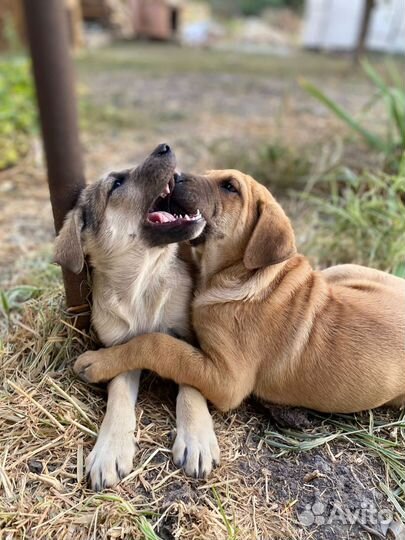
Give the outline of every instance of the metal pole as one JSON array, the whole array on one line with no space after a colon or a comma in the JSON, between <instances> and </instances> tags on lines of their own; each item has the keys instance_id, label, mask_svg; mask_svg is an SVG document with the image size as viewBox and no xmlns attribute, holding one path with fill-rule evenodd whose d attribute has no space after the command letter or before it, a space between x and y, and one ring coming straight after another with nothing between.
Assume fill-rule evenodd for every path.
<instances>
[{"instance_id":1,"label":"metal pole","mask_svg":"<svg viewBox=\"0 0 405 540\"><path fill-rule=\"evenodd\" d=\"M23 0L24 4L27 34L31 52L47 166L49 188L56 234L60 230L66 213L74 206L81 190L85 185L82 156L78 130L77 113L74 85L73 63L70 57L67 14L64 0ZM82 307L87 303L86 299L88 292L85 272L78 276L63 268L67 305L72 313L88 311ZM85 317L78 317L78 325L83 328L88 322Z\"/></svg>"}]
</instances>

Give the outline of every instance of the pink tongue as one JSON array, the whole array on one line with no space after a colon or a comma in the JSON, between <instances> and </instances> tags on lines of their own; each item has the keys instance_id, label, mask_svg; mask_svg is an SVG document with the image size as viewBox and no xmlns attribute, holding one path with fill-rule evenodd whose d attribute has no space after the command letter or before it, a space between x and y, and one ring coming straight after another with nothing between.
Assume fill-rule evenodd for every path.
<instances>
[{"instance_id":1,"label":"pink tongue","mask_svg":"<svg viewBox=\"0 0 405 540\"><path fill-rule=\"evenodd\" d=\"M171 214L167 212L161 211L157 212L153 212L148 214L148 218L150 222L157 223L165 223L169 222L176 221L175 217Z\"/></svg>"}]
</instances>

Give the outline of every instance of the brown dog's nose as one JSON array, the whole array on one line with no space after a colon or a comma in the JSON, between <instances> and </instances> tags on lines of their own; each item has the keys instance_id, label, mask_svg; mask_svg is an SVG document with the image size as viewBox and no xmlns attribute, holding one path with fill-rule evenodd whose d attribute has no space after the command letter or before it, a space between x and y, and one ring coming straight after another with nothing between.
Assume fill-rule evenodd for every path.
<instances>
[{"instance_id":1,"label":"brown dog's nose","mask_svg":"<svg viewBox=\"0 0 405 540\"><path fill-rule=\"evenodd\" d=\"M154 150L153 154L155 155L162 156L171 153L171 149L169 145L165 143L161 143L163 144L158 145L156 149Z\"/></svg>"}]
</instances>

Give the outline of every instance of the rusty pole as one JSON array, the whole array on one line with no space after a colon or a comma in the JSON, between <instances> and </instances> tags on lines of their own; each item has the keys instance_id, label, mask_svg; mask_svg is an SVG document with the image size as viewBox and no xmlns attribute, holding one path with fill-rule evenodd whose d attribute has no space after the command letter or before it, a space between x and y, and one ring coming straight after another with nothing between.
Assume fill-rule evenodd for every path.
<instances>
[{"instance_id":1,"label":"rusty pole","mask_svg":"<svg viewBox=\"0 0 405 540\"><path fill-rule=\"evenodd\" d=\"M49 188L56 234L60 230L66 213L74 206L80 192L85 185L82 154L80 145L74 84L74 73L72 60L70 56L67 15L64 0L23 0L28 40L30 46L47 166ZM88 293L85 274L75 275L63 268L63 274L67 305L72 313L88 312L85 306ZM77 319L78 326L85 327L88 323L88 316L84 315Z\"/></svg>"}]
</instances>

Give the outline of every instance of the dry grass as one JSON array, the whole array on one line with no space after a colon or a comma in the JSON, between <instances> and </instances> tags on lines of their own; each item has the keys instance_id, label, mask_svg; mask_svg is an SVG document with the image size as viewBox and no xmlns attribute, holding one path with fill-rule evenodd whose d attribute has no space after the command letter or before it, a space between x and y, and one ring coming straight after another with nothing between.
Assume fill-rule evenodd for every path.
<instances>
[{"instance_id":1,"label":"dry grass","mask_svg":"<svg viewBox=\"0 0 405 540\"><path fill-rule=\"evenodd\" d=\"M377 413L372 425L368 415L345 418L347 434L340 435L343 425L336 426L333 419L308 417L307 413L263 408L261 404L253 401L227 415L213 414L222 454L222 463L207 480L189 479L171 463L171 449L174 433L175 387L149 375L144 376L137 408L137 439L139 446L132 473L115 489L93 494L85 485L84 459L94 444L105 406L103 388L88 386L74 377L70 366L77 355L92 344L92 338L71 327L72 322L62 308L64 295L55 275L52 287L11 313L9 333L2 347L0 370L3 379L0 394L0 538L15 539L91 538L202 539L314 539L321 540L375 538L360 525L307 528L300 526L298 518L302 509L320 500L329 511L338 500L346 508L359 508L365 501L393 513L402 513L403 503L400 475L405 472L400 454L403 449L404 421L385 413ZM391 450L394 427L395 431L395 463L385 457ZM358 433L364 433L363 441L372 441L367 444L359 444ZM36 278L40 289L42 279ZM49 271L43 273L49 281Z\"/></svg>"},{"instance_id":2,"label":"dry grass","mask_svg":"<svg viewBox=\"0 0 405 540\"><path fill-rule=\"evenodd\" d=\"M222 464L207 481L190 480L172 464L170 451L174 425L174 391L165 389L150 375L144 382L137 409L138 422L137 437L139 448L133 472L115 489L96 494L87 489L84 478L84 458L94 443L104 408L104 393L98 388L90 388L74 377L70 367L77 354L89 346L89 338L72 328L68 317L60 311L62 292L58 291L28 302L3 346L1 366L3 389L0 396L0 526L5 538L156 538L157 533L162 538L282 538L292 537L293 521L289 504L279 505L274 503L266 474L258 474L263 450L251 439L260 422L248 408L243 413L224 416L214 415L222 453ZM242 468L253 460L258 464L247 476Z\"/></svg>"}]
</instances>

